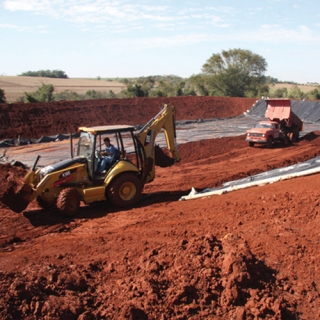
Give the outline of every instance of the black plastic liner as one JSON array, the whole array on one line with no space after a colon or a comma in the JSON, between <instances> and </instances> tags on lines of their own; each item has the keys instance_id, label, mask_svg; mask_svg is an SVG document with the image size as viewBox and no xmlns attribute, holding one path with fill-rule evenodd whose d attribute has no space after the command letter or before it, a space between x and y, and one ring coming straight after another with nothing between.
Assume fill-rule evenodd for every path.
<instances>
[{"instance_id":1,"label":"black plastic liner","mask_svg":"<svg viewBox=\"0 0 320 320\"><path fill-rule=\"evenodd\" d=\"M18 139L8 139L0 141L0 147L4 148L7 147L11 147L15 146L33 144L37 143L50 142L60 141L70 139L70 134L62 134L60 133L54 136L42 136L41 138L37 139L22 138ZM72 133L72 138L77 138L79 137L79 133L74 133L73 135Z\"/></svg>"}]
</instances>

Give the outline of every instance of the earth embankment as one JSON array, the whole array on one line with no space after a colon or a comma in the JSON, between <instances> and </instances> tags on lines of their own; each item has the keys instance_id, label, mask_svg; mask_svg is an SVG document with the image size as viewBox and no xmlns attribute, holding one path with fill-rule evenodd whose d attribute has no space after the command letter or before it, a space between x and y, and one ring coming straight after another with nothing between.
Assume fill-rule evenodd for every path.
<instances>
[{"instance_id":1,"label":"earth embankment","mask_svg":"<svg viewBox=\"0 0 320 320\"><path fill-rule=\"evenodd\" d=\"M111 99L76 101L65 101L46 103L35 103L27 104L17 103L0 105L0 139L15 138L18 136L32 138L39 138L44 135L54 135L58 133L64 134L77 132L78 127L83 126L90 126L114 124L126 124L130 125L143 124L149 121L157 112L161 110L163 104L173 104L176 108L176 120L189 120L213 118L224 118L237 116L253 106L257 99L245 98L207 97L171 97L169 98L145 98L123 99Z\"/></svg>"}]
</instances>

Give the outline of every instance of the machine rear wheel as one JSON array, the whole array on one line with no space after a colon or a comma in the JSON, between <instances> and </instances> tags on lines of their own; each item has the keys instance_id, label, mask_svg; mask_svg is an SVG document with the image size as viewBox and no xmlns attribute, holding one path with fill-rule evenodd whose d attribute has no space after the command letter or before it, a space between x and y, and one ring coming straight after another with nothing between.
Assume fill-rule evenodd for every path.
<instances>
[{"instance_id":1,"label":"machine rear wheel","mask_svg":"<svg viewBox=\"0 0 320 320\"><path fill-rule=\"evenodd\" d=\"M60 211L64 214L70 217L70 216L74 216L78 211L80 206L80 196L78 192L75 189L71 188L67 188L63 190L62 190L59 195L57 201L57 206Z\"/></svg>"},{"instance_id":2,"label":"machine rear wheel","mask_svg":"<svg viewBox=\"0 0 320 320\"><path fill-rule=\"evenodd\" d=\"M137 176L133 173L126 173L118 176L111 182L107 189L107 197L112 204L119 207L126 207L131 206L137 202L141 194L142 190L142 186L140 181Z\"/></svg>"}]
</instances>

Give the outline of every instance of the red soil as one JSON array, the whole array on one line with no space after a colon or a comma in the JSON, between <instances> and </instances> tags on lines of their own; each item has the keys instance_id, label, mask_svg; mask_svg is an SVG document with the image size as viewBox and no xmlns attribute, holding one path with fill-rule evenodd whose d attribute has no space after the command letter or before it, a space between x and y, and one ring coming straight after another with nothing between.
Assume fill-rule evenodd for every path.
<instances>
[{"instance_id":1,"label":"red soil","mask_svg":"<svg viewBox=\"0 0 320 320\"><path fill-rule=\"evenodd\" d=\"M180 197L189 193L192 186L197 189L217 186L224 182L310 159L320 154L320 132L313 132L292 145L278 145L271 149L261 147L249 148L243 136L206 140L184 144L178 148L183 161L169 168L156 168L156 180L146 187L139 203L132 209L120 210L105 203L82 207L78 216L73 219L62 217L56 209L42 210L33 201L22 214L16 214L2 206L0 220L0 319L303 319L316 319L320 317L320 278L317 261L320 256L319 237L320 219L319 198L320 180L317 175L309 176L196 200L178 201ZM178 110L179 119L222 117L237 115L250 108L253 102L218 98L220 103L211 98L190 98L190 106L187 99L172 98L172 105L182 102ZM8 182L8 171L15 177L17 186L24 172L18 168L3 165L0 169L0 186ZM129 105L136 110L133 114L145 114L134 98ZM141 105L148 106L152 100L161 106L163 99L141 99ZM60 123L69 121L63 114ZM6 188L1 188L0 197L4 194ZM82 115L82 126L86 118ZM93 110L90 114L100 114Z\"/></svg>"},{"instance_id":2,"label":"red soil","mask_svg":"<svg viewBox=\"0 0 320 320\"><path fill-rule=\"evenodd\" d=\"M78 127L83 126L114 124L126 124L131 125L144 124L152 118L157 112L161 110L163 104L173 104L176 108L176 120L193 120L201 118L233 117L242 113L251 107L257 99L222 98L220 97L172 97L170 98L146 98L124 99L93 100L27 104L18 103L14 104L0 104L0 139L11 138L17 138L17 136L32 138L39 138L43 135L55 135L58 133L64 133L77 132Z\"/></svg>"}]
</instances>

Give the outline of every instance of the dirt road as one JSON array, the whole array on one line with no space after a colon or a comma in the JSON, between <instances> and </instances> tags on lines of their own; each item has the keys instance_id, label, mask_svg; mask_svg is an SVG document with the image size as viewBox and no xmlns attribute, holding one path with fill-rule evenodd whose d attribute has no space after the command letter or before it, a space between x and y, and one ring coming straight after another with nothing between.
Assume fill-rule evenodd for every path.
<instances>
[{"instance_id":1,"label":"dirt road","mask_svg":"<svg viewBox=\"0 0 320 320\"><path fill-rule=\"evenodd\" d=\"M178 201L180 197L189 193L192 187L199 189L217 186L224 182L303 161L320 155L320 132L312 132L293 145L276 145L272 150L261 147L249 148L243 136L199 141L183 144L178 148L183 161L169 168L157 168L156 180L146 187L139 203L133 208L121 211L104 203L82 207L78 216L73 219L63 218L56 209L43 211L32 202L22 214L16 214L2 206L0 220L0 319L221 319L316 319L320 317L320 308L318 259L320 255L319 238L319 202L320 179L315 175L237 191L219 196L188 201ZM23 169L1 166L0 179L2 183L9 172L22 177Z\"/></svg>"}]
</instances>

